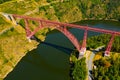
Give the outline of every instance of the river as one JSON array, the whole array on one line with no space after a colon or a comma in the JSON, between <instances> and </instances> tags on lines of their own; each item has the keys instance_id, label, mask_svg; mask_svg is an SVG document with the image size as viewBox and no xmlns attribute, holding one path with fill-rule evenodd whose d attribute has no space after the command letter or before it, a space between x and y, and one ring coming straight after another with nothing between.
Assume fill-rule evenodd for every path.
<instances>
[{"instance_id":1,"label":"river","mask_svg":"<svg viewBox=\"0 0 120 80\"><path fill-rule=\"evenodd\" d=\"M47 36L45 42L43 42L39 45L38 45L37 49L31 51L24 57L22 59L17 65L12 72L8 74L8 76L4 79L7 80L69 80L69 57L70 53L74 50L74 47L70 41L61 33L57 31L51 31ZM110 21L97 21L93 20L89 21L85 20L87 21L76 22L75 24L87 25L90 26L100 28L112 30L120 31L120 22ZM77 40L82 40L84 31L82 30L72 28L72 29L69 30L79 39ZM95 36L95 35L99 35L99 33L91 32L89 30L88 35L88 37Z\"/></svg>"}]
</instances>

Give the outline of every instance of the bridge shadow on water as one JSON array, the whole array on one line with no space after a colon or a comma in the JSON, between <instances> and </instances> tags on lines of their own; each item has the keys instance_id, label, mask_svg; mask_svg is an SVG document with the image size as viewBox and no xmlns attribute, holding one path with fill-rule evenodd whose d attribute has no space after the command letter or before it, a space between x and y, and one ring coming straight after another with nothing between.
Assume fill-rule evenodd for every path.
<instances>
[{"instance_id":1,"label":"bridge shadow on water","mask_svg":"<svg viewBox=\"0 0 120 80\"><path fill-rule=\"evenodd\" d=\"M69 80L69 57L70 53L74 50L69 48L68 48L54 44L46 42L41 42L41 44L35 49L27 53L20 61L16 66L12 72L10 72L4 80ZM44 50L45 51L46 49L46 52L48 47L45 46L48 46L52 48L57 50L59 52L57 53L50 52L48 51L50 54L46 53L38 52L42 50ZM45 49L42 48L44 47ZM61 54L64 53L66 54ZM55 57L50 57L53 56Z\"/></svg>"},{"instance_id":2,"label":"bridge shadow on water","mask_svg":"<svg viewBox=\"0 0 120 80\"><path fill-rule=\"evenodd\" d=\"M61 46L54 44L46 42L41 42L41 44L44 44L50 46L59 50L65 53L66 54L70 55L74 49L72 49Z\"/></svg>"}]
</instances>

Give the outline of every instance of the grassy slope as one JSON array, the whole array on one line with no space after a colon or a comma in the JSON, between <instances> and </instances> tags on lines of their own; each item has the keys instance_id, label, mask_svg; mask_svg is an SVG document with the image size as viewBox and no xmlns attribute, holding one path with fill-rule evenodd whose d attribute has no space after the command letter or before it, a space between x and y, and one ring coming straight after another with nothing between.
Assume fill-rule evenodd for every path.
<instances>
[{"instance_id":1,"label":"grassy slope","mask_svg":"<svg viewBox=\"0 0 120 80\"><path fill-rule=\"evenodd\" d=\"M26 35L24 29L19 25L14 28L12 24L11 26L8 22L8 24L3 24L5 25L1 26L0 27L2 27L1 30L6 29L5 27L6 27L9 29L3 33L0 34L0 78L4 78L8 73L9 72L13 69L18 62L26 53L34 48L35 48L38 43L34 41L33 40L30 44L26 38Z\"/></svg>"},{"instance_id":2,"label":"grassy slope","mask_svg":"<svg viewBox=\"0 0 120 80\"><path fill-rule=\"evenodd\" d=\"M13 25L7 21L3 19L3 18L0 14L0 34L1 32L0 37L0 80L4 78L11 70L12 72L12 70L22 57L29 51L33 49L38 46L36 45L39 44L35 41L31 41L33 42L29 43L26 37L25 30L19 25L14 27L14 25ZM24 14L24 13L29 11L35 8L34 6L36 6L34 2L33 4L32 1L29 1L25 3L26 2L19 2L13 1L11 2L7 2L0 5L0 11L3 12L9 13ZM7 7L8 6L10 7Z\"/></svg>"},{"instance_id":3,"label":"grassy slope","mask_svg":"<svg viewBox=\"0 0 120 80\"><path fill-rule=\"evenodd\" d=\"M36 48L38 43L35 41L31 41L33 42L29 43L26 37L26 35L25 31L22 26L18 25L18 26L13 25L13 24L5 19L4 18L1 14L0 16L0 80L4 78L8 73L13 70L15 66L26 53L31 50L35 48ZM0 4L0 12L2 12L14 14L23 14L23 15L30 12L31 11L37 8L37 3L35 1L31 0L26 0L26 2L24 1L17 1L13 0L13 1L2 3L4 4ZM40 32L36 34L37 36L40 40L44 40L46 35L46 33L51 29L44 29L40 31L38 31ZM30 16L34 16L32 15L34 14L35 17L37 17L37 14L31 13L33 14L28 15ZM31 23L33 22L30 22L30 26L33 26L33 28L36 26ZM10 7L7 7L8 6Z\"/></svg>"}]
</instances>

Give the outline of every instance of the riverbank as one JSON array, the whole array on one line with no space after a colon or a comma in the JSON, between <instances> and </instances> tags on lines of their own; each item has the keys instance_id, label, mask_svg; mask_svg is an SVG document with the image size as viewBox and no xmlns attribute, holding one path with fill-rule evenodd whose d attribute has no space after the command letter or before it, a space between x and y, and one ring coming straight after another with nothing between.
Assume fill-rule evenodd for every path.
<instances>
[{"instance_id":1,"label":"riverbank","mask_svg":"<svg viewBox=\"0 0 120 80\"><path fill-rule=\"evenodd\" d=\"M36 46L39 44L41 43L36 42L38 41L33 40L32 39L30 43L26 37L26 34L24 28L20 25L15 25L10 22L9 22L6 20L4 18L1 14L0 16L0 26L1 24L0 31L0 45L1 43L0 48L0 79L4 79L7 75L9 73L12 71L22 58L23 57L30 51L38 47ZM48 33L49 29L48 29L41 30L41 33L40 32L38 38L42 41L44 41L46 36L45 36L46 33ZM43 34L45 34L43 35L41 34Z\"/></svg>"},{"instance_id":2,"label":"riverbank","mask_svg":"<svg viewBox=\"0 0 120 80\"><path fill-rule=\"evenodd\" d=\"M4 32L4 34L1 34L0 37L0 45L1 43L0 48L0 80L2 77L2 79L6 77L8 73L12 71L17 64L22 58L22 57L26 55L27 52L31 51L31 50L36 48L38 44L36 41L32 41L30 44L25 36L26 36L26 35L24 31L25 30L20 27L22 26L16 26L16 27Z\"/></svg>"}]
</instances>

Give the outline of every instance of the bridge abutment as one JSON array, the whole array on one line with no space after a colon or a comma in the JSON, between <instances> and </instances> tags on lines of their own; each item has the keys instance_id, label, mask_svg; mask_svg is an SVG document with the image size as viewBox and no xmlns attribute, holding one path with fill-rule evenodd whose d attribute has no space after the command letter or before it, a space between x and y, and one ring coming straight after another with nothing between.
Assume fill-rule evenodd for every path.
<instances>
[{"instance_id":1,"label":"bridge abutment","mask_svg":"<svg viewBox=\"0 0 120 80\"><path fill-rule=\"evenodd\" d=\"M104 52L104 56L108 57L107 56L109 57L110 55L110 51L106 51Z\"/></svg>"},{"instance_id":2,"label":"bridge abutment","mask_svg":"<svg viewBox=\"0 0 120 80\"><path fill-rule=\"evenodd\" d=\"M82 44L81 48L79 52L79 56L84 55L86 51L86 47L87 35L87 27L84 32L84 35Z\"/></svg>"},{"instance_id":3,"label":"bridge abutment","mask_svg":"<svg viewBox=\"0 0 120 80\"><path fill-rule=\"evenodd\" d=\"M86 48L81 48L80 53L80 55L84 55L86 51Z\"/></svg>"},{"instance_id":4,"label":"bridge abutment","mask_svg":"<svg viewBox=\"0 0 120 80\"><path fill-rule=\"evenodd\" d=\"M1 16L2 15L10 22L14 25L17 25L17 23L12 14L9 14L0 12Z\"/></svg>"},{"instance_id":5,"label":"bridge abutment","mask_svg":"<svg viewBox=\"0 0 120 80\"><path fill-rule=\"evenodd\" d=\"M86 48L81 48L83 49L79 50L79 54L78 59L81 59L84 55L86 51Z\"/></svg>"}]
</instances>

